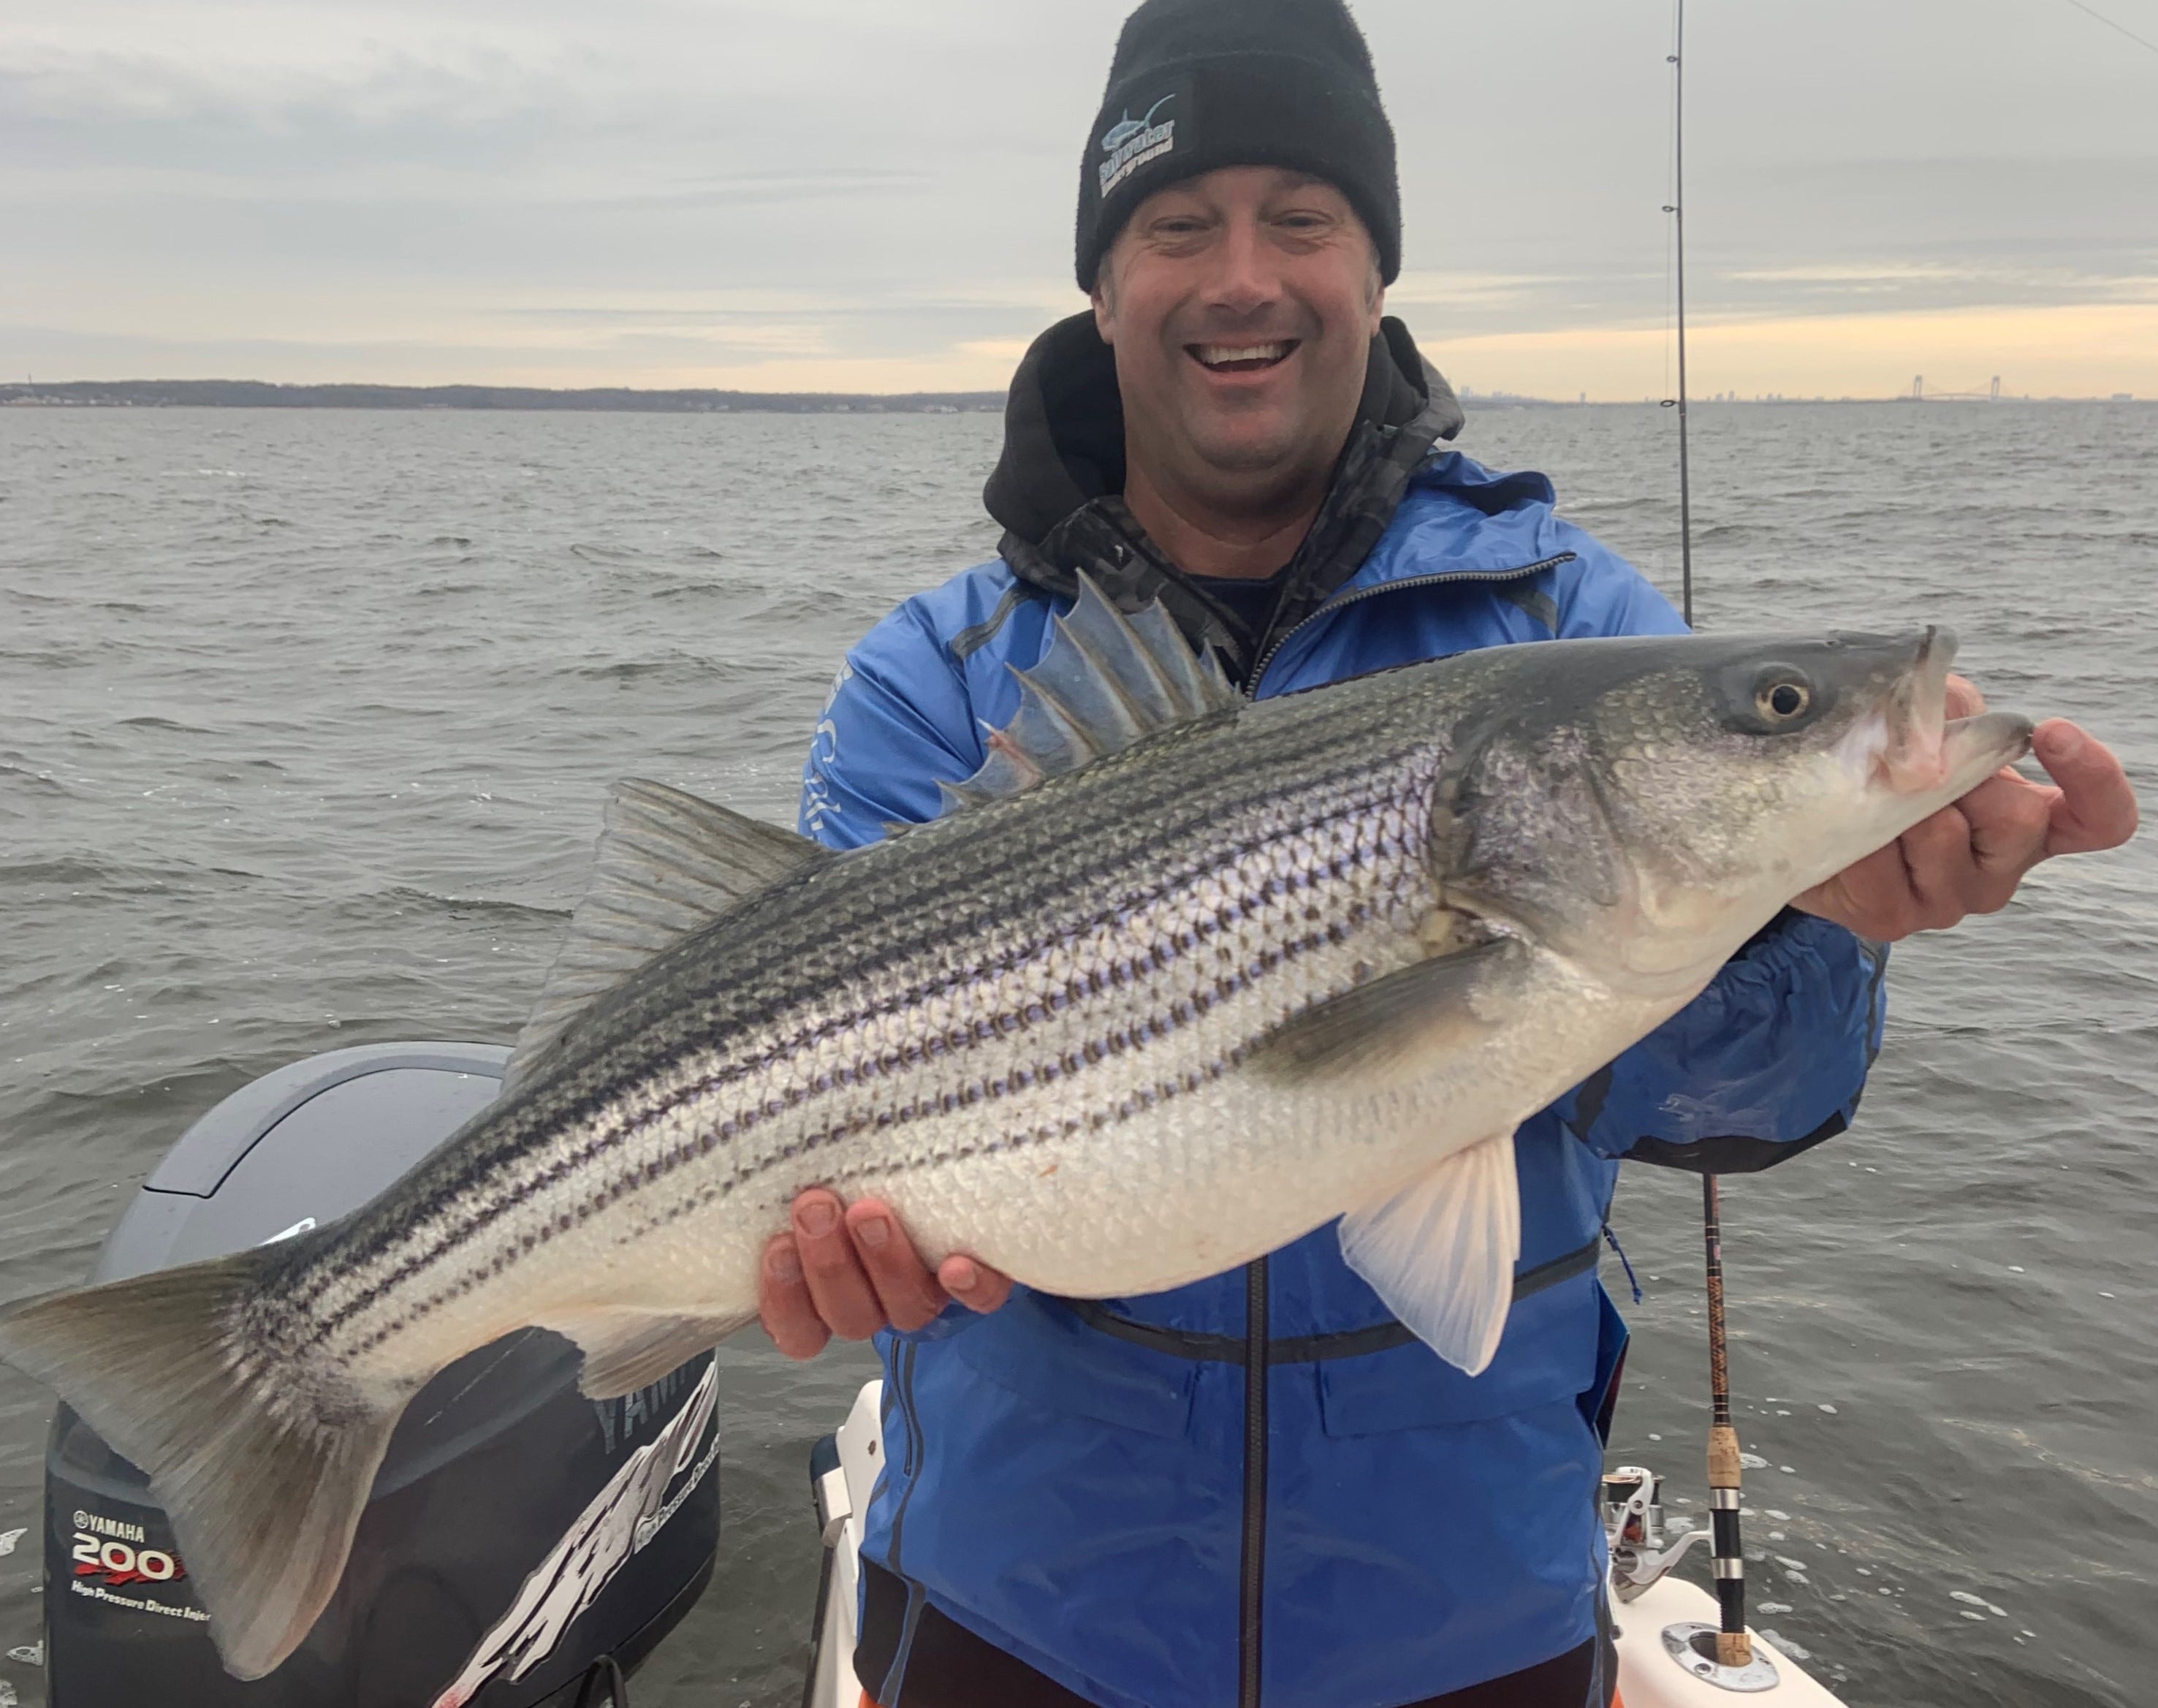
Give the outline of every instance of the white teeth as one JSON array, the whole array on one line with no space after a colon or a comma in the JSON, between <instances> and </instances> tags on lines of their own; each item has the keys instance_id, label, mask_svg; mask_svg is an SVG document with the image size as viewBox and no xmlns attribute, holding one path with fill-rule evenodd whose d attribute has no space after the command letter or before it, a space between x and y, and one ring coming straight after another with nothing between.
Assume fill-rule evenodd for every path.
<instances>
[{"instance_id":1,"label":"white teeth","mask_svg":"<svg viewBox=\"0 0 2158 1708\"><path fill-rule=\"evenodd\" d=\"M1269 361L1279 359L1287 354L1290 347L1285 341L1243 347L1207 345L1195 347L1195 353L1200 361L1210 367L1244 361Z\"/></svg>"}]
</instances>

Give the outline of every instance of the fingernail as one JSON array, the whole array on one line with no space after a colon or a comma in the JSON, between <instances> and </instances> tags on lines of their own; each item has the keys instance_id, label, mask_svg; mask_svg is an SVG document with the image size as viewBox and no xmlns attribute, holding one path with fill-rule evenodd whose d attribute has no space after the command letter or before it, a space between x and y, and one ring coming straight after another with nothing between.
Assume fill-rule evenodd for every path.
<instances>
[{"instance_id":1,"label":"fingernail","mask_svg":"<svg viewBox=\"0 0 2158 1708\"><path fill-rule=\"evenodd\" d=\"M2070 726L2055 732L2049 744L2055 756L2063 759L2073 759L2084 746L2085 738L2080 730Z\"/></svg>"},{"instance_id":2,"label":"fingernail","mask_svg":"<svg viewBox=\"0 0 2158 1708\"><path fill-rule=\"evenodd\" d=\"M802 1277L802 1271L798 1256L792 1243L777 1244L772 1249L767 1260L769 1272L778 1281L789 1283L799 1281Z\"/></svg>"},{"instance_id":3,"label":"fingernail","mask_svg":"<svg viewBox=\"0 0 2158 1708\"><path fill-rule=\"evenodd\" d=\"M890 1237L891 1227L887 1219L881 1216L869 1216L853 1225L855 1236L865 1246L873 1249L883 1248Z\"/></svg>"},{"instance_id":4,"label":"fingernail","mask_svg":"<svg viewBox=\"0 0 2158 1708\"><path fill-rule=\"evenodd\" d=\"M947 1266L947 1288L953 1293L963 1293L974 1290L979 1283L979 1273L975 1265L965 1258L954 1258Z\"/></svg>"},{"instance_id":5,"label":"fingernail","mask_svg":"<svg viewBox=\"0 0 2158 1708\"><path fill-rule=\"evenodd\" d=\"M798 1226L803 1233L810 1237L823 1237L831 1233L839 1219L837 1209L828 1199L814 1199L798 1208L795 1214Z\"/></svg>"}]
</instances>

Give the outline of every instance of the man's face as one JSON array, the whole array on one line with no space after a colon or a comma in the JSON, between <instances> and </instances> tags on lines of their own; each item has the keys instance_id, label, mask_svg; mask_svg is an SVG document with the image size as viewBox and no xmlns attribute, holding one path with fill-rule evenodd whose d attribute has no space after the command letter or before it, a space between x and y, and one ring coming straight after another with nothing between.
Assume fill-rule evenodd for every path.
<instances>
[{"instance_id":1,"label":"man's face","mask_svg":"<svg viewBox=\"0 0 2158 1708\"><path fill-rule=\"evenodd\" d=\"M1101 336L1113 346L1132 457L1198 495L1257 501L1330 471L1354 419L1383 303L1372 243L1347 199L1331 185L1302 173L1274 168L1241 167L1218 169L1155 193L1137 208L1104 259L1092 302Z\"/></svg>"}]
</instances>

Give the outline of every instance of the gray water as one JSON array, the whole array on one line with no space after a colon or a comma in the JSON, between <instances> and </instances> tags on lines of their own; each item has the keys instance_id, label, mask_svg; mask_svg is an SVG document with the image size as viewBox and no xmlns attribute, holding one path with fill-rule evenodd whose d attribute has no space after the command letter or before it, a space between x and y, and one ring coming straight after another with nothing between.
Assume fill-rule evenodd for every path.
<instances>
[{"instance_id":1,"label":"gray water","mask_svg":"<svg viewBox=\"0 0 2158 1708\"><path fill-rule=\"evenodd\" d=\"M307 1052L374 1039L511 1036L553 952L613 779L643 773L791 823L801 748L842 648L897 600L993 550L976 496L999 432L994 417L740 417L20 410L0 412L0 1299L79 1280L124 1200L190 1119L249 1078ZM1737 1388L1748 1449L1754 1615L1857 1705L2149 1705L2158 1558L2158 1330L2150 1260L2158 1191L2146 1120L2158 1095L2158 854L2150 837L2116 854L2043 868L2006 914L1897 951L1889 1040L1854 1132L1725 1195ZM1996 704L2080 718L2124 753L2147 799L2158 796L2158 411L2141 405L1706 407L1696 415L1700 613L1715 627L1954 624ZM712 1590L636 1682L639 1705L774 1708L796 1701L818 1561L804 1459L870 1367L856 1349L790 1367L751 1333L723 1349L723 1550ZM1613 1456L1657 1466L1697 1503L1706 1407L1696 1182L1634 1169L1613 1217L1645 1292ZM1487 462L1551 472L1571 512L1676 591L1671 420L1652 410L1589 408L1479 415L1462 443ZM0 1651L38 1635L37 1479L50 1396L0 1370L0 1529L32 1528L0 1570ZM0 1680L40 1701L37 1669L0 1659Z\"/></svg>"}]
</instances>

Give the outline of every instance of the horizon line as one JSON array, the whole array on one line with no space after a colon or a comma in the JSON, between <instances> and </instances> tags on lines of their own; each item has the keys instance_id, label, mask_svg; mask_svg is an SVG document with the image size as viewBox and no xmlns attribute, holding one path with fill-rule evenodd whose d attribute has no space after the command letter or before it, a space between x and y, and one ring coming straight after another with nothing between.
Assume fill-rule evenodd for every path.
<instances>
[{"instance_id":1,"label":"horizon line","mask_svg":"<svg viewBox=\"0 0 2158 1708\"><path fill-rule=\"evenodd\" d=\"M307 401L295 394L334 394L361 407L395 408L428 397L440 408L475 410L518 406L510 400L531 400L538 407L566 400L613 400L616 412L632 412L643 404L652 412L700 412L684 405L706 402L725 405L708 412L757 411L760 406L914 405L917 412L983 412L1004 406L1009 388L884 392L851 390L761 391L729 387L598 385L560 388L458 380L414 384L370 381L278 381L219 378L39 381L27 376L23 382L0 382L0 406L245 407L264 394L279 395L281 407L330 407L331 399ZM1723 392L1688 397L1689 405L1960 402L2150 402L2126 391L2083 395L1980 394L1805 395L1768 390L1748 396ZM1675 401L1650 395L1590 397L1585 391L1571 399L1462 385L1453 394L1463 402L1550 407L1674 405ZM216 397L218 391L246 395Z\"/></svg>"}]
</instances>

